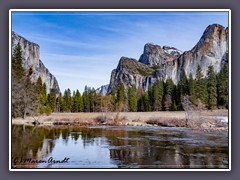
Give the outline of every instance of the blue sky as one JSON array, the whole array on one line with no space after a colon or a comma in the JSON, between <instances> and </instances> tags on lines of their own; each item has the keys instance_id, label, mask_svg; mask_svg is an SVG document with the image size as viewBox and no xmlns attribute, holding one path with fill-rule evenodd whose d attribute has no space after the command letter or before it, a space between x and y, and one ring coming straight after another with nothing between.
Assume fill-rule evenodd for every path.
<instances>
[{"instance_id":1,"label":"blue sky","mask_svg":"<svg viewBox=\"0 0 240 180\"><path fill-rule=\"evenodd\" d=\"M172 46L184 51L189 50L197 43L207 26L214 23L220 24L226 27L228 26L228 16L227 12L134 12L12 12L12 30L29 40L40 45L40 58L53 75L57 78L61 90L62 92L69 87L72 91L78 89L83 92L85 84L86 85L96 88L109 83L110 79L111 71L116 68L120 57L124 56L134 58L138 60L143 51L144 45L149 42L157 44L161 46L166 45Z\"/></svg>"}]
</instances>

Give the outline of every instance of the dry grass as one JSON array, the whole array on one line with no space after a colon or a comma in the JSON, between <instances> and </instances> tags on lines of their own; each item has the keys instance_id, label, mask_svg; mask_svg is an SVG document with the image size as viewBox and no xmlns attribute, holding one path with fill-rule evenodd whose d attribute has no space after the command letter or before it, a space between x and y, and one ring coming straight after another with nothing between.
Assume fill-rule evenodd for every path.
<instances>
[{"instance_id":1,"label":"dry grass","mask_svg":"<svg viewBox=\"0 0 240 180\"><path fill-rule=\"evenodd\" d=\"M148 124L160 126L167 127L186 127L186 123L184 119L180 119L174 118L170 119L160 118L156 118L154 119L150 119L145 122Z\"/></svg>"},{"instance_id":2,"label":"dry grass","mask_svg":"<svg viewBox=\"0 0 240 180\"><path fill-rule=\"evenodd\" d=\"M53 113L49 116L44 116L36 117L41 124L42 125L66 125L83 126L104 124L107 125L128 125L141 126L146 125L163 126L186 127L186 119L184 111L175 111L177 112L170 111L166 112L162 111L160 112L124 112L116 113L118 112L100 113ZM220 121L214 119L214 116L221 116L223 115L228 116L228 110L215 110L213 111L203 111L202 114L204 121L193 121L188 123L188 127L195 129L198 129L210 127L222 127L227 124L224 124ZM29 117L24 120L20 118L14 119L12 121L13 124L30 124L34 121L34 117Z\"/></svg>"}]
</instances>

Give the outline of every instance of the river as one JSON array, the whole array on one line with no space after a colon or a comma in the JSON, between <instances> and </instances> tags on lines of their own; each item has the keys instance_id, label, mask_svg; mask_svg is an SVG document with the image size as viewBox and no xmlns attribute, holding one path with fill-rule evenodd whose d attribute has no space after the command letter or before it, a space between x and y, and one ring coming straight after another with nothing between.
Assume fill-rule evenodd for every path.
<instances>
[{"instance_id":1,"label":"river","mask_svg":"<svg viewBox=\"0 0 240 180\"><path fill-rule=\"evenodd\" d=\"M193 130L186 128L162 127L144 127L122 126L107 126L77 127L38 127L18 125L12 125L12 167L15 168L169 168L228 168L229 153L228 146L228 132L208 132Z\"/></svg>"}]
</instances>

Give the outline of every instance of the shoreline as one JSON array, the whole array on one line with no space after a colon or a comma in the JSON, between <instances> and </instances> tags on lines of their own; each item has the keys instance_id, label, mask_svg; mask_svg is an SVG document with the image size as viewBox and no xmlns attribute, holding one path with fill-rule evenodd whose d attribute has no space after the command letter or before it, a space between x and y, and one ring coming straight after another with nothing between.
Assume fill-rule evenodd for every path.
<instances>
[{"instance_id":1,"label":"shoreline","mask_svg":"<svg viewBox=\"0 0 240 180\"><path fill-rule=\"evenodd\" d=\"M195 111L193 118L186 121L185 111L170 111L148 112L119 112L121 113L114 112L100 113L102 112L94 113L87 113L83 112L79 113L53 113L49 116L43 115L36 117L28 117L25 119L20 118L16 118L12 119L12 125L33 125L33 122L36 120L40 123L39 126L51 126L55 127L62 126L82 126L105 125L110 125L115 126L119 125L128 126L151 126L174 127L187 127L192 129L213 130L221 130L228 131L228 122L223 121L218 118L221 117L228 117L228 110L216 110L210 111L204 110L206 111L202 111L200 116Z\"/></svg>"}]
</instances>

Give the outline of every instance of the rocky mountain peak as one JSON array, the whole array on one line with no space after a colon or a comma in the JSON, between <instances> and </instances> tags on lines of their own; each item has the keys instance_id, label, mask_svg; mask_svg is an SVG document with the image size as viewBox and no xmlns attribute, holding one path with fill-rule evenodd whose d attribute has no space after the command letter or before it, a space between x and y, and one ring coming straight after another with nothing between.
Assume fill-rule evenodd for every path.
<instances>
[{"instance_id":1,"label":"rocky mountain peak","mask_svg":"<svg viewBox=\"0 0 240 180\"><path fill-rule=\"evenodd\" d=\"M140 62L135 59L126 57L121 57L119 61L118 68L117 66L117 71L128 71L129 73L136 74L145 75L154 73L153 72L153 70L151 68L144 64Z\"/></svg>"},{"instance_id":2,"label":"rocky mountain peak","mask_svg":"<svg viewBox=\"0 0 240 180\"><path fill-rule=\"evenodd\" d=\"M216 74L220 72L225 63L228 63L228 29L218 24L212 24L207 27L204 32L200 39L197 43L192 50L183 52L173 47L167 46L162 47L158 45L151 43L145 44L144 48L143 53L140 57L139 61L131 58L123 57L120 60L117 69L114 69L112 72L108 93L111 93L114 88L119 84L123 84L126 90L130 87L142 87L146 92L147 88L160 80L166 81L170 77L176 85L180 80L182 71L185 72L188 79L191 73L195 79L197 66L200 65L202 70L203 76L206 77L209 65L212 65Z\"/></svg>"},{"instance_id":3,"label":"rocky mountain peak","mask_svg":"<svg viewBox=\"0 0 240 180\"><path fill-rule=\"evenodd\" d=\"M136 59L124 57L121 57L118 64L117 69L114 69L111 74L111 78L110 83L108 88L108 92L109 94L113 92L114 88L116 88L119 84L123 84L126 90L127 88L133 86L137 88L143 86L147 86L143 84L143 80L144 82L147 76L147 78L154 74L154 70L145 64L138 61Z\"/></svg>"},{"instance_id":4,"label":"rocky mountain peak","mask_svg":"<svg viewBox=\"0 0 240 180\"><path fill-rule=\"evenodd\" d=\"M173 58L178 58L183 52L182 51L177 49L178 48L167 46L166 45L161 48L167 53L173 56L175 57Z\"/></svg>"},{"instance_id":5,"label":"rocky mountain peak","mask_svg":"<svg viewBox=\"0 0 240 180\"><path fill-rule=\"evenodd\" d=\"M182 68L184 68L187 75L188 77L191 72L195 77L195 72L198 64L199 65L200 65L202 69L203 75L206 76L207 74L207 70L210 65L213 65L215 73L218 73L226 62L228 62L228 28L223 27L222 25L216 24L212 24L207 27L203 33L203 34L198 42L193 48L191 51L188 51L184 53L182 57L179 58L178 64L180 64ZM179 81L179 76L178 79Z\"/></svg>"},{"instance_id":6,"label":"rocky mountain peak","mask_svg":"<svg viewBox=\"0 0 240 180\"><path fill-rule=\"evenodd\" d=\"M161 49L161 46L158 45L153 43L146 43L144 46L144 53L151 53L159 51L161 51L162 47Z\"/></svg>"},{"instance_id":7,"label":"rocky mountain peak","mask_svg":"<svg viewBox=\"0 0 240 180\"><path fill-rule=\"evenodd\" d=\"M138 61L136 60L135 59L122 56L119 61L118 68L125 67L127 67L129 64L129 62L134 61Z\"/></svg>"},{"instance_id":8,"label":"rocky mountain peak","mask_svg":"<svg viewBox=\"0 0 240 180\"><path fill-rule=\"evenodd\" d=\"M211 46L215 47L215 48L220 45L221 46L220 42L227 42L228 30L229 29L222 26L223 25L215 24L211 24L213 25L209 25L205 30L199 41L196 45L192 50L193 52L195 51L199 51L199 50L207 52L206 51L210 49L207 47Z\"/></svg>"},{"instance_id":9,"label":"rocky mountain peak","mask_svg":"<svg viewBox=\"0 0 240 180\"><path fill-rule=\"evenodd\" d=\"M140 57L139 62L143 63L152 67L155 66L161 65L166 63L167 60L173 60L174 58L174 56L168 53L158 45L152 44L154 43L149 43L145 44L143 53Z\"/></svg>"}]
</instances>

